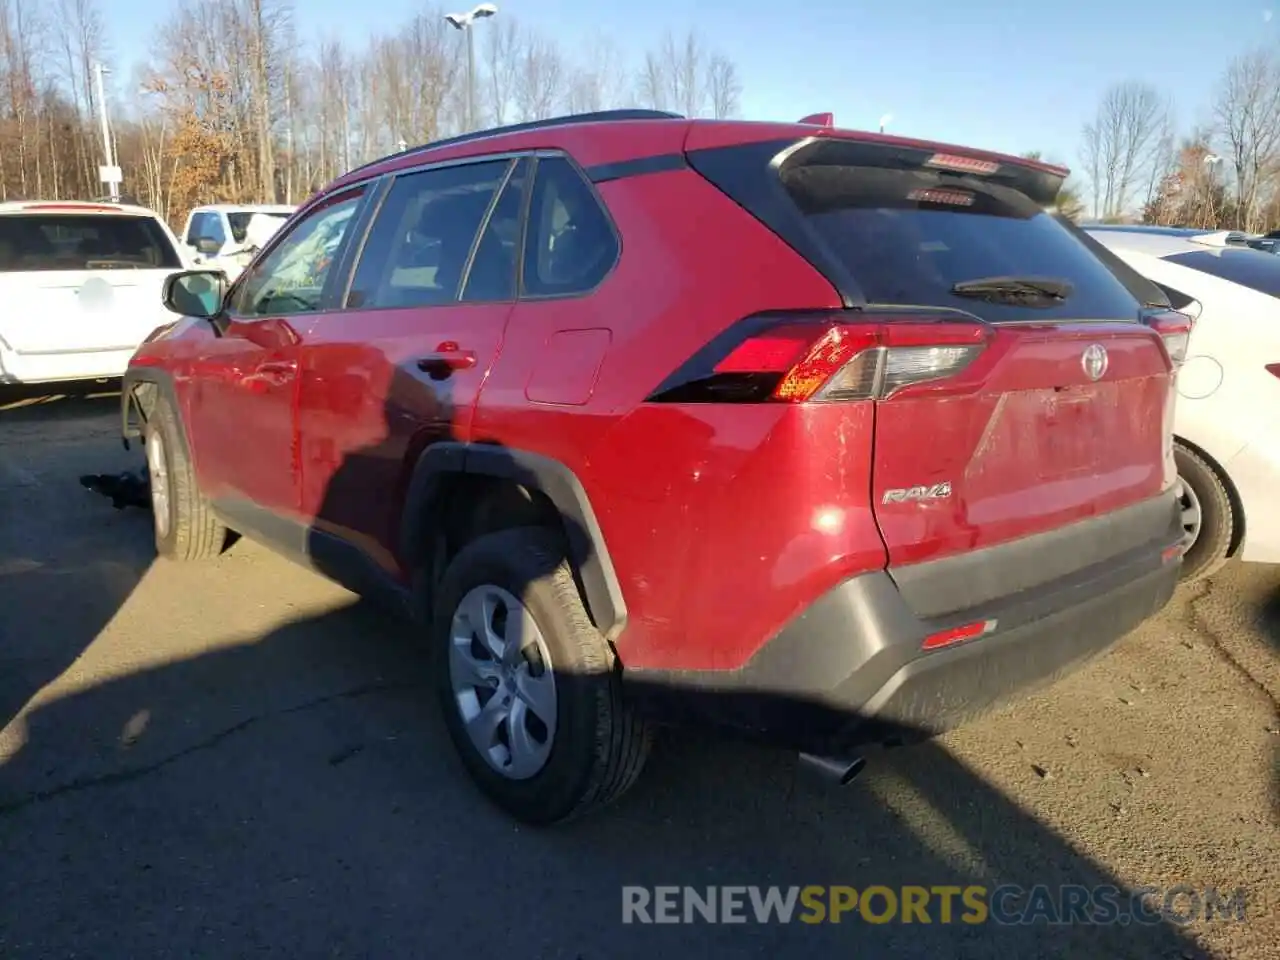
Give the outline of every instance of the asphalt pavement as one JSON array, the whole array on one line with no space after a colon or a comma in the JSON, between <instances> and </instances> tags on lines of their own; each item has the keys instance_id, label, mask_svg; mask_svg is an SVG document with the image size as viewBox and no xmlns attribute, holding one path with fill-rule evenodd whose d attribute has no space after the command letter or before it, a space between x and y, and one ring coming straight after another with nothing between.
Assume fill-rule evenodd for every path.
<instances>
[{"instance_id":1,"label":"asphalt pavement","mask_svg":"<svg viewBox=\"0 0 1280 960\"><path fill-rule=\"evenodd\" d=\"M244 540L213 564L184 565L155 560L148 514L113 505L79 486L79 476L141 465L118 441L118 397L28 391L0 393L0 957L466 957L573 958L794 957L1280 957L1280 569L1234 564L1208 584L1180 591L1171 606L1095 663L1045 691L928 745L872 754L865 774L843 790L806 783L791 756L676 730L665 734L640 784L617 806L578 824L543 832L513 825L478 797L452 756L430 692L420 642L410 629L342 590ZM623 887L818 885L901 887L1178 888L1183 915L1208 888L1246 891L1247 917L1101 924L968 923L959 916L882 922L855 909L837 922L623 924Z\"/></svg>"}]
</instances>

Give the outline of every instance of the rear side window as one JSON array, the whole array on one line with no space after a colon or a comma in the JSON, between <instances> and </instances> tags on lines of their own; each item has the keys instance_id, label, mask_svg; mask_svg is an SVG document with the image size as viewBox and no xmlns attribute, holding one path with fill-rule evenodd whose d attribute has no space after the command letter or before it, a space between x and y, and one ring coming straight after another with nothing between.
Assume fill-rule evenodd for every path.
<instances>
[{"instance_id":1,"label":"rear side window","mask_svg":"<svg viewBox=\"0 0 1280 960\"><path fill-rule=\"evenodd\" d=\"M503 160L439 168L397 177L381 206L364 247L348 294L348 309L401 308L440 305L455 302L482 223L512 162Z\"/></svg>"},{"instance_id":2,"label":"rear side window","mask_svg":"<svg viewBox=\"0 0 1280 960\"><path fill-rule=\"evenodd\" d=\"M19 214L0 217L0 272L51 271L75 271L104 269L179 269L182 263L172 243L154 218L122 215Z\"/></svg>"},{"instance_id":3,"label":"rear side window","mask_svg":"<svg viewBox=\"0 0 1280 960\"><path fill-rule=\"evenodd\" d=\"M1010 187L970 177L958 178L926 170L831 164L806 164L782 169L784 187L812 229L835 260L844 266L870 303L956 308L993 322L1081 319L1137 320L1138 303L1117 277L1087 248L1040 206ZM992 291L976 295L958 295L954 285L989 278L1043 278L1071 285L1065 300L1051 301Z\"/></svg>"},{"instance_id":4,"label":"rear side window","mask_svg":"<svg viewBox=\"0 0 1280 960\"><path fill-rule=\"evenodd\" d=\"M1170 262L1194 269L1275 297L1280 297L1280 256L1251 249L1215 251L1206 250L1175 254L1163 258Z\"/></svg>"},{"instance_id":5,"label":"rear side window","mask_svg":"<svg viewBox=\"0 0 1280 960\"><path fill-rule=\"evenodd\" d=\"M592 189L569 161L558 157L540 159L537 165L530 205L522 275L522 295L532 297L569 296L588 292L596 287L612 269L619 255L618 241L611 222Z\"/></svg>"},{"instance_id":6,"label":"rear side window","mask_svg":"<svg viewBox=\"0 0 1280 960\"><path fill-rule=\"evenodd\" d=\"M500 302L515 300L518 255L521 237L520 227L530 160L521 158L505 184L486 225L470 267L461 297L463 302Z\"/></svg>"}]
</instances>

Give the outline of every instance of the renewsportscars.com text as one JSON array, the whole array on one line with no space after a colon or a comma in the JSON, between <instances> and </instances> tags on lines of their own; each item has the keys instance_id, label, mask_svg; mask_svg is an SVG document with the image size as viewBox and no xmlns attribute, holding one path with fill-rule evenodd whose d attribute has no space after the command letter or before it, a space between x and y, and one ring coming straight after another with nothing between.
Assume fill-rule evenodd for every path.
<instances>
[{"instance_id":1,"label":"renewsportscars.com text","mask_svg":"<svg viewBox=\"0 0 1280 960\"><path fill-rule=\"evenodd\" d=\"M708 887L656 886L623 886L622 891L622 920L624 924L756 923L763 924L862 922L876 924L884 923L1110 925L1175 923L1181 925L1218 920L1246 920L1244 889L1221 892L1214 888L1181 885L1127 890L1114 886L1019 886L941 885L935 886L865 887L809 885L785 887L733 886Z\"/></svg>"}]
</instances>

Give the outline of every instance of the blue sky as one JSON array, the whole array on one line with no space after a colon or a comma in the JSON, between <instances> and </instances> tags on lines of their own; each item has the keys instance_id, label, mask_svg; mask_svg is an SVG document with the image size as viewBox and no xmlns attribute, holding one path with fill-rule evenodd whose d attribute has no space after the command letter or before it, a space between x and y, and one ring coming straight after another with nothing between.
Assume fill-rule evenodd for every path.
<instances>
[{"instance_id":1,"label":"blue sky","mask_svg":"<svg viewBox=\"0 0 1280 960\"><path fill-rule=\"evenodd\" d=\"M1103 90L1115 80L1142 79L1172 96L1182 130L1206 116L1215 83L1230 58L1259 44L1280 42L1280 0L1077 0L1073 3L1002 0L870 2L819 0L790 4L752 0L648 0L608 4L586 0L497 0L500 12L557 37L568 54L586 41L595 25L637 62L646 47L656 45L665 29L695 29L738 64L744 86L743 112L748 118L793 120L811 112L832 111L839 126L872 129L883 114L891 113L890 132L1011 152L1035 149L1078 170L1080 127L1092 114ZM403 20L425 6L420 0L384 0L364 6L345 0L295 0L295 17L304 40L338 33L353 41ZM156 0L101 0L111 29L113 60L121 70L146 57L151 28L164 16L166 5Z\"/></svg>"}]
</instances>

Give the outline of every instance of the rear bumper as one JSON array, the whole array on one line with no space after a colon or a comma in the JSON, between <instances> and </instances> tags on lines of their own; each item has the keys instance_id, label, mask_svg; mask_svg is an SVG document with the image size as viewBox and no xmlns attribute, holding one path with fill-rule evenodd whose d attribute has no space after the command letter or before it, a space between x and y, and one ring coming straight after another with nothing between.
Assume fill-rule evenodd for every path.
<instances>
[{"instance_id":1,"label":"rear bumper","mask_svg":"<svg viewBox=\"0 0 1280 960\"><path fill-rule=\"evenodd\" d=\"M870 573L842 582L794 619L740 671L624 672L628 693L642 711L659 721L704 724L768 743L816 753L838 754L868 743L913 742L939 734L1031 690L1052 682L1108 648L1168 603L1177 584L1181 561L1175 552L1181 533L1170 499L1168 532L1146 544L1047 583L938 617L922 617L887 571ZM980 621L994 621L994 628L981 637L934 650L922 650L923 640L940 632ZM908 594L924 595L919 577ZM1053 535L1048 535L1044 548L1052 549Z\"/></svg>"},{"instance_id":2,"label":"rear bumper","mask_svg":"<svg viewBox=\"0 0 1280 960\"><path fill-rule=\"evenodd\" d=\"M123 375L135 350L131 347L105 350L67 351L24 353L8 349L0 342L0 383L10 384L43 383L97 379L114 379Z\"/></svg>"}]
</instances>

